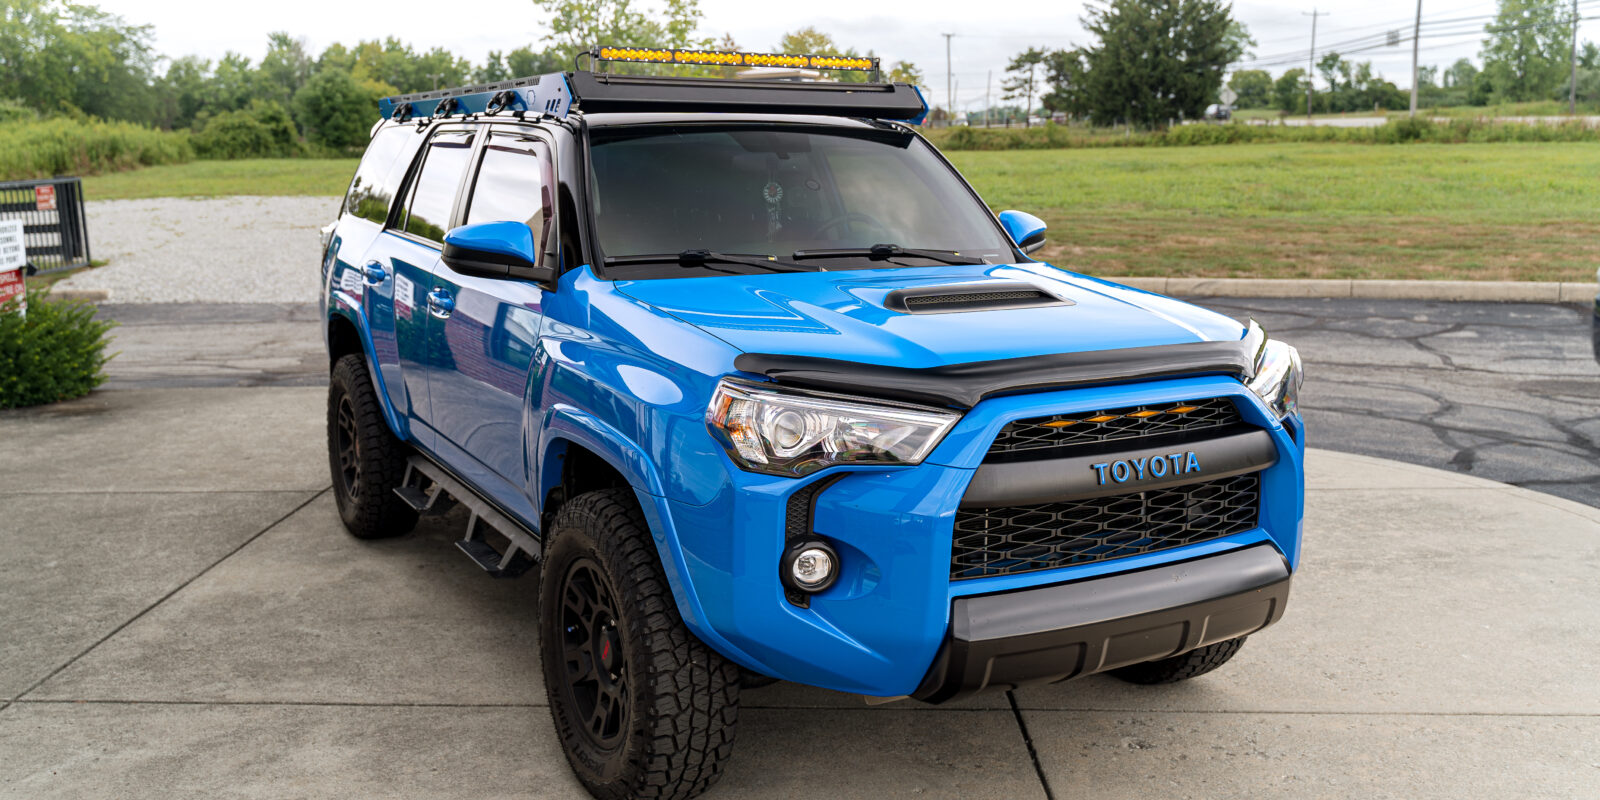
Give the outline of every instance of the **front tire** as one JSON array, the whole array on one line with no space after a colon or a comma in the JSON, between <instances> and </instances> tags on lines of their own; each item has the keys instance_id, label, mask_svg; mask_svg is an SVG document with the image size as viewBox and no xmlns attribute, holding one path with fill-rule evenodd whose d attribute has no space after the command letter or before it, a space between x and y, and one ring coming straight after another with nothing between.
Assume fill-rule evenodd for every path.
<instances>
[{"instance_id":1,"label":"front tire","mask_svg":"<svg viewBox=\"0 0 1600 800\"><path fill-rule=\"evenodd\" d=\"M578 778L595 798L610 800L645 797L687 799L701 794L721 777L731 752L737 720L740 680L739 668L696 639L682 622L640 510L630 490L612 489L583 494L561 508L547 538L540 585L541 661L552 717L566 757Z\"/></svg>"},{"instance_id":2,"label":"front tire","mask_svg":"<svg viewBox=\"0 0 1600 800\"><path fill-rule=\"evenodd\" d=\"M327 434L334 495L342 522L351 534L362 539L376 539L397 536L410 531L417 523L417 513L393 493L403 480L408 452L406 446L391 432L383 418L382 408L362 357L352 354L339 358L331 371L328 404Z\"/></svg>"},{"instance_id":3,"label":"front tire","mask_svg":"<svg viewBox=\"0 0 1600 800\"><path fill-rule=\"evenodd\" d=\"M1230 660L1242 646L1247 637L1240 637L1205 646L1174 657L1129 666L1111 670L1110 674L1127 682L1144 685L1172 684L1203 675L1217 669Z\"/></svg>"}]
</instances>

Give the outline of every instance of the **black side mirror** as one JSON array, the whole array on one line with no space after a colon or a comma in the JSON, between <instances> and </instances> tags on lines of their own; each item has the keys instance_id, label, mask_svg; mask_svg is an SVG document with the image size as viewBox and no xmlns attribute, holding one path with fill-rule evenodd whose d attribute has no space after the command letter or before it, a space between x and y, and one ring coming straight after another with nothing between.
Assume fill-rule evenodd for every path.
<instances>
[{"instance_id":1,"label":"black side mirror","mask_svg":"<svg viewBox=\"0 0 1600 800\"><path fill-rule=\"evenodd\" d=\"M473 224L456 228L446 235L442 259L452 270L465 275L487 278L524 280L549 285L554 282L555 272L552 267L539 265L537 250L531 229L525 223L510 221Z\"/></svg>"}]
</instances>

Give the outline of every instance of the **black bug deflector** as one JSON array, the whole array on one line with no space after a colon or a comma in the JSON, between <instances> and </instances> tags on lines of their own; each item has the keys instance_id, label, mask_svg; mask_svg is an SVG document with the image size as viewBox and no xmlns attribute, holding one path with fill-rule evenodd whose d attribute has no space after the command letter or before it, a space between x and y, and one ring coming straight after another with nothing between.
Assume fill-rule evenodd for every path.
<instances>
[{"instance_id":1,"label":"black bug deflector","mask_svg":"<svg viewBox=\"0 0 1600 800\"><path fill-rule=\"evenodd\" d=\"M1263 544L1214 556L1127 573L1039 588L954 599L949 632L929 673L912 697L931 703L943 703L989 688L1010 689L1033 684L1051 683L1177 655L1211 644L1251 634L1277 621L1283 614L1290 586L1290 567L1274 547Z\"/></svg>"},{"instance_id":2,"label":"black bug deflector","mask_svg":"<svg viewBox=\"0 0 1600 800\"><path fill-rule=\"evenodd\" d=\"M1024 357L923 368L909 368L807 356L743 353L734 360L736 369L765 376L781 386L869 395L886 399L970 408L988 396L1126 381L1205 374L1222 374L1251 377L1261 341L1253 336L1235 341L1211 341Z\"/></svg>"}]
</instances>

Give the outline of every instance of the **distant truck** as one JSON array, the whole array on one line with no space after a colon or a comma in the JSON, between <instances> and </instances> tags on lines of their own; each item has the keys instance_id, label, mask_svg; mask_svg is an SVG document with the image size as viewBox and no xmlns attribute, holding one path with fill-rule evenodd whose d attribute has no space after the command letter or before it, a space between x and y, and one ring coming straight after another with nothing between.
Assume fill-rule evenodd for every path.
<instances>
[{"instance_id":1,"label":"distant truck","mask_svg":"<svg viewBox=\"0 0 1600 800\"><path fill-rule=\"evenodd\" d=\"M1031 258L1047 243L1044 222L1018 210L995 214L916 128L928 107L912 85L634 77L582 70L388 100L324 247L322 307L331 370L327 426L334 495L345 527L362 539L401 535L448 496L472 511L459 548L492 575L507 577L538 567L540 652L551 717L573 771L596 798L692 798L722 775L734 739L741 688L782 679L882 699L934 702L1105 672L1142 685L1188 680L1227 663L1247 637L1281 618L1300 551L1305 431L1296 405L1303 372L1295 349L1250 325L1182 302L1071 272ZM601 48L597 60L875 70L871 59Z\"/></svg>"}]
</instances>

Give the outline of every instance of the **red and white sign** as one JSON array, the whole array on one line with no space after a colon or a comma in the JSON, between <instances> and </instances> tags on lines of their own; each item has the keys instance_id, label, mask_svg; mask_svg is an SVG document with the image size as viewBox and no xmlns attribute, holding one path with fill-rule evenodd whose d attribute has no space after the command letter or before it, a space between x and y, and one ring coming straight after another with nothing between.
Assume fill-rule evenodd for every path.
<instances>
[{"instance_id":1,"label":"red and white sign","mask_svg":"<svg viewBox=\"0 0 1600 800\"><path fill-rule=\"evenodd\" d=\"M21 300L25 291L23 269L26 264L26 259L23 221L14 220L0 220L0 305L13 298Z\"/></svg>"},{"instance_id":2,"label":"red and white sign","mask_svg":"<svg viewBox=\"0 0 1600 800\"><path fill-rule=\"evenodd\" d=\"M25 281L21 270L7 270L0 273L0 306L17 297L19 304L25 296Z\"/></svg>"},{"instance_id":3,"label":"red and white sign","mask_svg":"<svg viewBox=\"0 0 1600 800\"><path fill-rule=\"evenodd\" d=\"M43 185L35 187L36 210L41 211L55 211L57 208L55 187L51 185Z\"/></svg>"}]
</instances>

